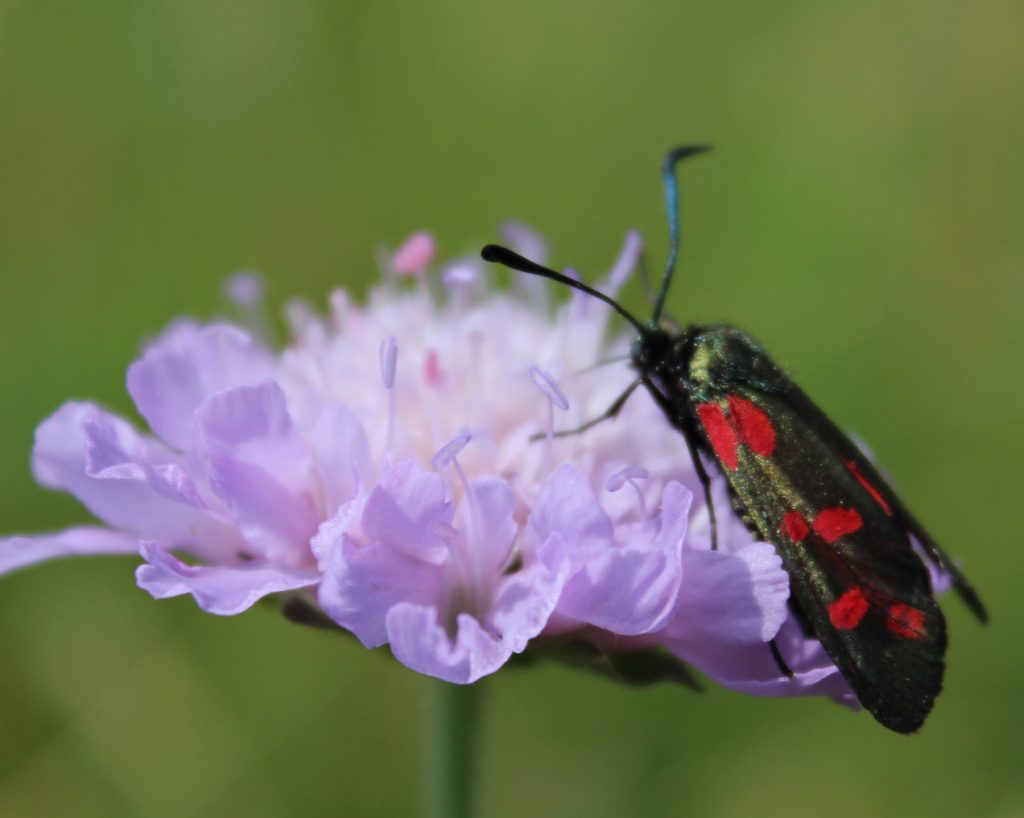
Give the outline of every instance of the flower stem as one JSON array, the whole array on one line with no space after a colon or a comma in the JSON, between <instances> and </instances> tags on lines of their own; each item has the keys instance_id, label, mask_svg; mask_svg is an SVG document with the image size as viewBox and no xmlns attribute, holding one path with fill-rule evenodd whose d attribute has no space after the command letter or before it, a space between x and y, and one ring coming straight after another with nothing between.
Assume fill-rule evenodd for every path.
<instances>
[{"instance_id":1,"label":"flower stem","mask_svg":"<svg viewBox=\"0 0 1024 818\"><path fill-rule=\"evenodd\" d=\"M477 716L479 700L479 684L461 685L435 681L433 687L429 715L426 765L426 804L425 815L429 818L471 818L474 784L474 763L476 759Z\"/></svg>"}]
</instances>

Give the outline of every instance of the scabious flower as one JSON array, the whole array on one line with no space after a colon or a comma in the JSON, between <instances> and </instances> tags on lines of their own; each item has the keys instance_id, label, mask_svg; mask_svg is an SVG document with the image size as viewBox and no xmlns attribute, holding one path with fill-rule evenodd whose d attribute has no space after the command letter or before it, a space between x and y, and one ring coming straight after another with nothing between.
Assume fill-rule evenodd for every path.
<instances>
[{"instance_id":1,"label":"scabious flower","mask_svg":"<svg viewBox=\"0 0 1024 818\"><path fill-rule=\"evenodd\" d=\"M140 554L137 583L156 598L190 595L205 612L233 616L272 594L298 601L371 647L387 645L398 660L414 670L456 683L472 683L533 646L589 645L598 651L670 652L727 686L761 695L823 694L850 699L849 689L821 648L788 614L788 579L772 545L755 541L729 508L724 479L714 477L719 548L711 551L708 508L684 442L642 390L629 399L618 418L572 436L553 435L600 415L632 379L623 359L631 339L609 327L608 307L577 293L560 307L549 306L545 289L524 276L507 293L493 290L487 270L472 258L435 266L435 240L421 232L390 257L390 270L362 307L337 290L324 317L301 303L288 307L291 343L276 351L257 333L226 323L174 322L128 369L127 388L152 435L91 403L68 403L38 428L31 464L41 485L69 492L104 524L0 541L0 572L71 554ZM632 233L602 287L613 295L626 279L640 254L640 238ZM246 275L228 286L253 328L260 329L258 282ZM505 239L537 258L544 244L524 227L509 226ZM784 676L766 644L774 638L794 675Z\"/></svg>"}]
</instances>

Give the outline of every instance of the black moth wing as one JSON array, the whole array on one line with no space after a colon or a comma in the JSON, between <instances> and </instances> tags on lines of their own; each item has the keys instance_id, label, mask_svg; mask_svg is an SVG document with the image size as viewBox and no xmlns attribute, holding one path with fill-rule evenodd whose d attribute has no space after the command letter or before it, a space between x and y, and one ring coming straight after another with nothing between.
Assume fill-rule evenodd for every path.
<instances>
[{"instance_id":1,"label":"black moth wing","mask_svg":"<svg viewBox=\"0 0 1024 818\"><path fill-rule=\"evenodd\" d=\"M910 521L866 459L750 337L733 328L722 326L691 332L685 384L669 384L655 374L654 379L668 394L684 386L696 446L716 458L755 535L775 545L791 580L791 597L864 706L886 727L906 734L920 728L942 686L946 640L945 620L932 594L930 574L910 543Z\"/></svg>"},{"instance_id":2,"label":"black moth wing","mask_svg":"<svg viewBox=\"0 0 1024 818\"><path fill-rule=\"evenodd\" d=\"M793 385L787 397L792 406L819 435L833 441L835 449L849 469L862 477L865 486L870 486L880 499L883 508L888 508L895 520L914 536L931 561L951 578L954 588L960 597L980 621L988 622L988 615L979 595L959 568L909 511L874 465L854 443L797 386Z\"/></svg>"}]
</instances>

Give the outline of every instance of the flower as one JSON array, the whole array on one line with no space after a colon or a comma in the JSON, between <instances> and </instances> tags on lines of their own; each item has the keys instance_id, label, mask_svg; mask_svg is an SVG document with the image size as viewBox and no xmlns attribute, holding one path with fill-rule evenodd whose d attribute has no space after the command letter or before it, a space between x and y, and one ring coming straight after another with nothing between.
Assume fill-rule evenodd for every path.
<instances>
[{"instance_id":1,"label":"flower","mask_svg":"<svg viewBox=\"0 0 1024 818\"><path fill-rule=\"evenodd\" d=\"M391 256L389 273L361 307L337 290L325 318L298 302L287 308L292 342L277 352L262 339L260 283L248 274L228 285L254 332L226 323L174 322L128 369L127 388L153 435L90 403L68 403L38 427L33 455L33 471L41 485L69 492L105 525L0 541L0 573L60 555L139 553L138 585L158 599L189 594L205 612L236 615L271 594L299 600L370 647L389 645L396 659L414 670L456 683L469 683L495 671L534 644L584 643L606 652L668 650L730 687L765 695L820 693L849 699L849 690L816 641L807 639L788 613L789 582L772 545L757 542L730 513L724 478L714 477L719 549L712 552L706 500L681 436L669 429L659 408L640 390L616 418L574 435L554 436L601 414L630 382L627 336L609 331L609 308L578 293L555 309L534 279L517 279L512 293L495 292L478 260L460 259L435 268L435 240L421 232ZM641 253L640 237L632 232L602 288L614 296ZM505 239L537 258L546 251L540 239L522 226L509 226ZM775 637L794 674L784 676L766 644Z\"/></svg>"}]
</instances>

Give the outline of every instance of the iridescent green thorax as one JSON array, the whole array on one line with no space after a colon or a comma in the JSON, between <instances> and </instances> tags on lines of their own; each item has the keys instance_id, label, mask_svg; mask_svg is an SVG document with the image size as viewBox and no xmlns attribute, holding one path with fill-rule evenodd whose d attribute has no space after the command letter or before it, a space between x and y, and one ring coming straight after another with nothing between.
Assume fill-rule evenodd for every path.
<instances>
[{"instance_id":1,"label":"iridescent green thorax","mask_svg":"<svg viewBox=\"0 0 1024 818\"><path fill-rule=\"evenodd\" d=\"M632 351L632 361L634 368L660 386L665 394L673 399L687 403L704 401L730 384L741 384L764 391L774 392L784 388L788 379L754 339L738 328L725 324L692 325L677 333L659 328L637 338Z\"/></svg>"}]
</instances>

